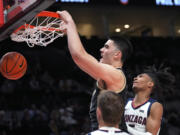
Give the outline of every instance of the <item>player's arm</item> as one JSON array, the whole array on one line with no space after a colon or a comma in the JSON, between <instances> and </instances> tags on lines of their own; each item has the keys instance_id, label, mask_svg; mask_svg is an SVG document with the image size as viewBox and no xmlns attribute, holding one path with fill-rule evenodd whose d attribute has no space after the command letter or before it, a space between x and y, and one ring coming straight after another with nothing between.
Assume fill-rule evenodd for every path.
<instances>
[{"instance_id":1,"label":"player's arm","mask_svg":"<svg viewBox=\"0 0 180 135\"><path fill-rule=\"evenodd\" d=\"M95 79L101 79L105 81L106 83L111 85L112 83L117 82L121 83L122 81L122 87L124 84L124 77L120 71L109 65L105 64L99 63L94 57L87 53L82 44L80 40L80 38L76 28L76 26L70 14L66 11L61 11L63 12L58 12L64 22L64 23L62 26L62 28L66 30L66 32L68 40L68 46L72 57L74 61L80 68L91 76Z\"/></svg>"},{"instance_id":2,"label":"player's arm","mask_svg":"<svg viewBox=\"0 0 180 135\"><path fill-rule=\"evenodd\" d=\"M163 107L160 103L156 102L152 104L149 116L147 119L146 126L146 131L147 131L153 134L153 135L157 135L161 125L161 123L163 112Z\"/></svg>"}]
</instances>

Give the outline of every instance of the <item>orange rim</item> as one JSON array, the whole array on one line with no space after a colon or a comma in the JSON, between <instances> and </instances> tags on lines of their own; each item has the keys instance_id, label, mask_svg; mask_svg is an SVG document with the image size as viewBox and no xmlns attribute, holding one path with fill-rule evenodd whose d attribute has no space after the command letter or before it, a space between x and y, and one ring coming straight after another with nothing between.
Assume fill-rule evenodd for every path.
<instances>
[{"instance_id":1,"label":"orange rim","mask_svg":"<svg viewBox=\"0 0 180 135\"><path fill-rule=\"evenodd\" d=\"M60 15L58 13L54 12L47 11L43 11L41 12L35 16L38 17L47 17L60 18ZM29 24L24 24L26 25L23 25L16 29L13 33L17 33L19 30L26 29L28 26L28 28L32 28L37 27ZM60 32L62 30L54 28L49 28L43 27L42 30L47 31L55 31L53 30L58 31Z\"/></svg>"},{"instance_id":2,"label":"orange rim","mask_svg":"<svg viewBox=\"0 0 180 135\"><path fill-rule=\"evenodd\" d=\"M32 28L36 27L35 26L27 24L21 26L12 33L15 33L22 29L26 29L27 27Z\"/></svg>"},{"instance_id":3,"label":"orange rim","mask_svg":"<svg viewBox=\"0 0 180 135\"><path fill-rule=\"evenodd\" d=\"M36 15L36 17L38 17L42 16L49 17L60 18L60 15L58 13L54 12L47 11L43 11Z\"/></svg>"},{"instance_id":4,"label":"orange rim","mask_svg":"<svg viewBox=\"0 0 180 135\"><path fill-rule=\"evenodd\" d=\"M25 25L23 25L21 26L12 33L17 33L18 31L22 29L26 29L27 27L32 29L32 28L36 27L35 26L27 24ZM61 32L62 30L55 28L49 28L43 27L39 29L42 29L40 30L47 31L56 31Z\"/></svg>"}]
</instances>

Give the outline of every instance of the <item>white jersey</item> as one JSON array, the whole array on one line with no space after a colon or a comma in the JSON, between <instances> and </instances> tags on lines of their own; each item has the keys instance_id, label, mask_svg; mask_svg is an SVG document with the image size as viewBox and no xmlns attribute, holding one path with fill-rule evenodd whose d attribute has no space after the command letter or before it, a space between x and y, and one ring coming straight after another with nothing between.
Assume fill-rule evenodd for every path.
<instances>
[{"instance_id":1,"label":"white jersey","mask_svg":"<svg viewBox=\"0 0 180 135\"><path fill-rule=\"evenodd\" d=\"M146 121L149 115L151 106L155 101L156 103L156 100L152 99L150 99L144 103L136 107L134 107L133 102L133 98L129 98L127 102L125 108L124 116L126 125L131 127L136 130L142 132L146 132Z\"/></svg>"},{"instance_id":2,"label":"white jersey","mask_svg":"<svg viewBox=\"0 0 180 135\"><path fill-rule=\"evenodd\" d=\"M103 127L99 128L99 129L87 134L88 135L130 135L128 133L124 132L121 130L117 128L111 127Z\"/></svg>"}]
</instances>

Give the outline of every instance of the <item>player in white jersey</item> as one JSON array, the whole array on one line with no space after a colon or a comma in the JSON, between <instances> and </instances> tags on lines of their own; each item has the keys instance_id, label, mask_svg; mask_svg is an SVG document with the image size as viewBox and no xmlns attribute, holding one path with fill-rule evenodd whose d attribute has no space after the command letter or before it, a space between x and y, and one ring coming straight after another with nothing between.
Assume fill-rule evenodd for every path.
<instances>
[{"instance_id":1,"label":"player in white jersey","mask_svg":"<svg viewBox=\"0 0 180 135\"><path fill-rule=\"evenodd\" d=\"M175 80L173 75L167 72L167 70L165 69L157 71L156 69L152 68L151 68L134 78L133 85L132 87L135 93L135 97L133 98L128 99L127 103L125 107L125 111L124 114L125 120L127 127L128 132L132 134L133 135L155 135L159 134L163 112L163 108L162 104L155 100L151 98L151 95L156 92L162 93L160 92L171 89L173 87L171 87L174 81Z\"/></svg>"},{"instance_id":2,"label":"player in white jersey","mask_svg":"<svg viewBox=\"0 0 180 135\"><path fill-rule=\"evenodd\" d=\"M123 115L124 105L122 99L122 97L116 93L111 91L103 91L99 94L97 102L97 107L96 114L99 126L99 129L92 132L86 135L129 135L125 132L124 132L120 129L119 128L119 124L121 120L121 116Z\"/></svg>"},{"instance_id":3,"label":"player in white jersey","mask_svg":"<svg viewBox=\"0 0 180 135\"><path fill-rule=\"evenodd\" d=\"M149 115L152 104L156 102L156 100L152 99L150 99L146 101L140 105L136 106L134 104L133 98L129 98L125 108L125 121L127 125L127 126L131 127L136 130L144 133L146 132L146 122Z\"/></svg>"}]
</instances>

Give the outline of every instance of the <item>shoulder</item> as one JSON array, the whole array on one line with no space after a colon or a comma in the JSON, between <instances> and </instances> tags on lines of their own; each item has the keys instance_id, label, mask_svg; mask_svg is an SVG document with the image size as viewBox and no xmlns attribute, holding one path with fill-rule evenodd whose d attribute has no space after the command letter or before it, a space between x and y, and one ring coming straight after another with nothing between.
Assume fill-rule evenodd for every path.
<instances>
[{"instance_id":1,"label":"shoulder","mask_svg":"<svg viewBox=\"0 0 180 135\"><path fill-rule=\"evenodd\" d=\"M162 104L158 102L154 102L151 107L150 111L150 115L154 117L159 117L157 116L161 117L163 113L163 108Z\"/></svg>"},{"instance_id":2,"label":"shoulder","mask_svg":"<svg viewBox=\"0 0 180 135\"><path fill-rule=\"evenodd\" d=\"M133 98L128 98L126 101L125 105L128 104L128 103L133 101Z\"/></svg>"},{"instance_id":3,"label":"shoulder","mask_svg":"<svg viewBox=\"0 0 180 135\"><path fill-rule=\"evenodd\" d=\"M122 135L130 135L130 134L123 132Z\"/></svg>"},{"instance_id":4,"label":"shoulder","mask_svg":"<svg viewBox=\"0 0 180 135\"><path fill-rule=\"evenodd\" d=\"M109 79L110 78L114 80L115 79L119 80L120 77L121 79L124 75L124 73L121 68L115 68L114 66L107 64L103 63L99 63L99 66L102 68L99 68L99 73L100 71L103 76L103 78L98 78L103 80L107 79L105 78ZM103 79L104 77L105 79Z\"/></svg>"},{"instance_id":5,"label":"shoulder","mask_svg":"<svg viewBox=\"0 0 180 135\"><path fill-rule=\"evenodd\" d=\"M118 134L119 135L131 135L126 132L123 131Z\"/></svg>"},{"instance_id":6,"label":"shoulder","mask_svg":"<svg viewBox=\"0 0 180 135\"><path fill-rule=\"evenodd\" d=\"M128 102L133 100L135 98L128 98L127 101Z\"/></svg>"},{"instance_id":7,"label":"shoulder","mask_svg":"<svg viewBox=\"0 0 180 135\"><path fill-rule=\"evenodd\" d=\"M85 135L103 135L104 134L105 135L109 133L99 130L98 130L91 132ZM129 134L123 131L119 131L121 132L116 133L116 135L129 135Z\"/></svg>"},{"instance_id":8,"label":"shoulder","mask_svg":"<svg viewBox=\"0 0 180 135\"><path fill-rule=\"evenodd\" d=\"M122 93L123 95L122 90L123 92L126 88L126 77L122 69L118 68L115 68L115 69L117 72L114 77L115 77L114 81L113 82L114 85L117 85L118 89L115 90L116 93Z\"/></svg>"},{"instance_id":9,"label":"shoulder","mask_svg":"<svg viewBox=\"0 0 180 135\"><path fill-rule=\"evenodd\" d=\"M162 106L157 100L150 98L147 103L149 103L148 110L148 116L154 112L156 112L153 110L156 110L160 105L160 111Z\"/></svg>"},{"instance_id":10,"label":"shoulder","mask_svg":"<svg viewBox=\"0 0 180 135\"><path fill-rule=\"evenodd\" d=\"M116 135L131 135L126 132L122 131L118 134Z\"/></svg>"},{"instance_id":11,"label":"shoulder","mask_svg":"<svg viewBox=\"0 0 180 135\"><path fill-rule=\"evenodd\" d=\"M158 102L154 102L151 107L151 110L155 111L156 110L163 110L163 105L162 104Z\"/></svg>"},{"instance_id":12,"label":"shoulder","mask_svg":"<svg viewBox=\"0 0 180 135\"><path fill-rule=\"evenodd\" d=\"M151 98L147 101L149 102L153 104L153 103L158 102L158 101L152 98Z\"/></svg>"},{"instance_id":13,"label":"shoulder","mask_svg":"<svg viewBox=\"0 0 180 135\"><path fill-rule=\"evenodd\" d=\"M96 131L93 131L85 135L101 135L103 133L98 130L94 130Z\"/></svg>"},{"instance_id":14,"label":"shoulder","mask_svg":"<svg viewBox=\"0 0 180 135\"><path fill-rule=\"evenodd\" d=\"M125 76L125 74L122 68L115 68L124 78Z\"/></svg>"},{"instance_id":15,"label":"shoulder","mask_svg":"<svg viewBox=\"0 0 180 135\"><path fill-rule=\"evenodd\" d=\"M111 90L117 93L119 93L123 91L125 89L126 85L126 79L125 75L122 70L116 68L110 65L105 64L103 65L106 65L106 70L103 72L102 73L103 78L99 78L97 79L99 83L100 80L103 80L104 81L106 85L106 89Z\"/></svg>"}]
</instances>

